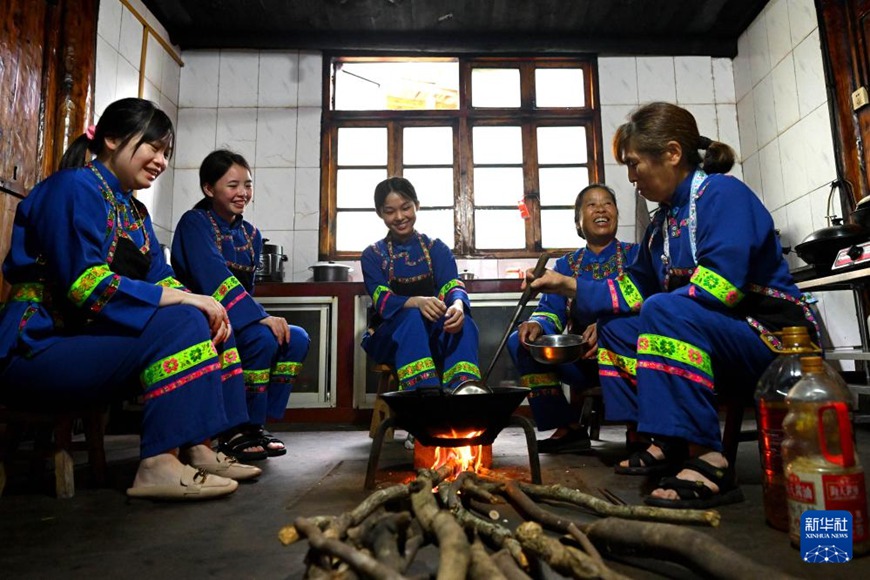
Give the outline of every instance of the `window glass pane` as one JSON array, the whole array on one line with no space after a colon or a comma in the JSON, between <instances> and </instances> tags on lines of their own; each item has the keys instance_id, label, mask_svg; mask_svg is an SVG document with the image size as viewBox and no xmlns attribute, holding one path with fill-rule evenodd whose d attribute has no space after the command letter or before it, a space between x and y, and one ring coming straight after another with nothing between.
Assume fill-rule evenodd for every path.
<instances>
[{"instance_id":1,"label":"window glass pane","mask_svg":"<svg viewBox=\"0 0 870 580\"><path fill-rule=\"evenodd\" d=\"M475 245L477 249L520 249L525 247L525 225L518 209L511 210L475 210Z\"/></svg>"},{"instance_id":2,"label":"window glass pane","mask_svg":"<svg viewBox=\"0 0 870 580\"><path fill-rule=\"evenodd\" d=\"M587 159L585 127L579 126L572 127L538 127L537 131L538 147L538 163L543 164L572 163L585 163Z\"/></svg>"},{"instance_id":3,"label":"window glass pane","mask_svg":"<svg viewBox=\"0 0 870 580\"><path fill-rule=\"evenodd\" d=\"M576 231L576 226L574 222L574 214L573 210L541 210L541 225L542 245L546 248L576 248L581 246L585 246L585 241L579 237Z\"/></svg>"},{"instance_id":4,"label":"window glass pane","mask_svg":"<svg viewBox=\"0 0 870 580\"><path fill-rule=\"evenodd\" d=\"M490 127L478 126L472 128L473 156L474 164L522 164L522 135L520 127Z\"/></svg>"},{"instance_id":5,"label":"window glass pane","mask_svg":"<svg viewBox=\"0 0 870 580\"><path fill-rule=\"evenodd\" d=\"M336 187L337 208L370 208L374 210L373 198L375 186L388 177L385 169L339 169L337 172Z\"/></svg>"},{"instance_id":6,"label":"window glass pane","mask_svg":"<svg viewBox=\"0 0 870 580\"><path fill-rule=\"evenodd\" d=\"M539 168L540 199L542 206L565 205L573 206L579 191L589 183L589 173L586 167L552 167L550 168Z\"/></svg>"},{"instance_id":7,"label":"window glass pane","mask_svg":"<svg viewBox=\"0 0 870 580\"><path fill-rule=\"evenodd\" d=\"M440 238L451 250L454 246L454 213L453 209L445 210L429 210L421 209L417 214L417 221L414 228L419 232L424 233L431 238Z\"/></svg>"},{"instance_id":8,"label":"window glass pane","mask_svg":"<svg viewBox=\"0 0 870 580\"><path fill-rule=\"evenodd\" d=\"M361 252L369 245L382 238L387 234L387 228L373 209L371 211L359 212L337 212L336 219L336 251L354 251Z\"/></svg>"},{"instance_id":9,"label":"window glass pane","mask_svg":"<svg viewBox=\"0 0 870 580\"><path fill-rule=\"evenodd\" d=\"M524 198L522 168L514 167L510 168L474 168L474 202L476 206L514 205Z\"/></svg>"},{"instance_id":10,"label":"window glass pane","mask_svg":"<svg viewBox=\"0 0 870 580\"><path fill-rule=\"evenodd\" d=\"M581 107L585 105L583 69L560 69L547 68L535 70L536 107Z\"/></svg>"},{"instance_id":11,"label":"window glass pane","mask_svg":"<svg viewBox=\"0 0 870 580\"><path fill-rule=\"evenodd\" d=\"M410 59L404 62L338 62L334 64L335 94L335 110L412 110L459 109L458 93L459 75L458 61L435 62Z\"/></svg>"},{"instance_id":12,"label":"window glass pane","mask_svg":"<svg viewBox=\"0 0 870 580\"><path fill-rule=\"evenodd\" d=\"M472 95L472 107L493 107L516 108L521 106L520 87L520 74L518 69L510 69L474 68L471 73Z\"/></svg>"},{"instance_id":13,"label":"window glass pane","mask_svg":"<svg viewBox=\"0 0 870 580\"><path fill-rule=\"evenodd\" d=\"M405 177L413 184L416 191L422 207L445 206L454 207L454 184L452 168L408 168L403 171Z\"/></svg>"},{"instance_id":14,"label":"window glass pane","mask_svg":"<svg viewBox=\"0 0 870 580\"><path fill-rule=\"evenodd\" d=\"M387 165L387 129L383 127L367 128L338 128L337 161L339 165Z\"/></svg>"},{"instance_id":15,"label":"window glass pane","mask_svg":"<svg viewBox=\"0 0 870 580\"><path fill-rule=\"evenodd\" d=\"M403 130L403 164L408 165L453 165L453 127L408 127Z\"/></svg>"}]
</instances>

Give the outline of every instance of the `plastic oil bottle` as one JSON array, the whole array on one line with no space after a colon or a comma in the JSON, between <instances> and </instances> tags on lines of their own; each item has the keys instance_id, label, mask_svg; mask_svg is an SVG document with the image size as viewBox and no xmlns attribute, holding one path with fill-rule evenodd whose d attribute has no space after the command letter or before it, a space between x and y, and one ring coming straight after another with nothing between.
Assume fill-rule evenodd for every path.
<instances>
[{"instance_id":1,"label":"plastic oil bottle","mask_svg":"<svg viewBox=\"0 0 870 580\"><path fill-rule=\"evenodd\" d=\"M843 380L826 371L823 360L815 355L801 358L802 378L792 387L786 398L788 412L784 421L785 438L782 447L789 511L789 537L793 545L800 546L800 516L806 510L847 510L853 515L853 553L857 555L870 552L870 542L864 473L856 455L850 417L851 395Z\"/></svg>"},{"instance_id":2,"label":"plastic oil bottle","mask_svg":"<svg viewBox=\"0 0 870 580\"><path fill-rule=\"evenodd\" d=\"M812 343L807 328L802 326L784 327L781 333L782 354L773 361L759 379L755 393L758 429L759 454L762 468L763 502L766 522L772 527L781 531L789 531L789 518L781 449L784 433L782 424L787 412L785 399L788 392L802 377L800 362L801 357L817 353L821 350ZM835 373L832 369L827 368L828 372Z\"/></svg>"}]
</instances>

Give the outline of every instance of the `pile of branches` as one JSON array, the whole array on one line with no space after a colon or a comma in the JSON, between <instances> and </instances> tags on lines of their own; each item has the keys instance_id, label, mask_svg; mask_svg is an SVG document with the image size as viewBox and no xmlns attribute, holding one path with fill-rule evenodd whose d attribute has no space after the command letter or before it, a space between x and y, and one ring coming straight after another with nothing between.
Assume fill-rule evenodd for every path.
<instances>
[{"instance_id":1,"label":"pile of branches","mask_svg":"<svg viewBox=\"0 0 870 580\"><path fill-rule=\"evenodd\" d=\"M306 558L306 578L349 578L402 579L421 548L434 542L439 547L438 579L509 580L543 577L544 564L563 577L616 579L626 577L610 568L604 557L648 557L680 563L706 578L784 578L784 574L758 564L728 548L707 535L684 525L718 526L720 514L713 510L673 510L642 506L616 505L568 487L535 485L514 481L498 481L463 471L452 483L443 480L453 472L447 465L438 470L421 470L414 481L377 490L352 510L337 516L300 517L279 532L279 539L285 546L306 538L310 546ZM572 506L603 517L591 523L580 523L541 506L548 503ZM493 506L506 501L526 520L512 530L498 522L502 518Z\"/></svg>"}]
</instances>

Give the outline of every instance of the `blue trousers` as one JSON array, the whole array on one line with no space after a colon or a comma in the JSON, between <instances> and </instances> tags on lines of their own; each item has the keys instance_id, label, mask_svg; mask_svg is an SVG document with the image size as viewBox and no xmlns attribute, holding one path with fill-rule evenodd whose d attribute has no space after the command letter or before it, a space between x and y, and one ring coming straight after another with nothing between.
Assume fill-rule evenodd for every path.
<instances>
[{"instance_id":1,"label":"blue trousers","mask_svg":"<svg viewBox=\"0 0 870 580\"><path fill-rule=\"evenodd\" d=\"M680 438L721 452L721 443L717 402L714 389L740 389L752 393L760 376L776 356L742 317L730 313L711 310L692 298L663 292L646 299L638 315L603 317L598 324L600 376L607 420L637 422L639 432Z\"/></svg>"},{"instance_id":2,"label":"blue trousers","mask_svg":"<svg viewBox=\"0 0 870 580\"><path fill-rule=\"evenodd\" d=\"M374 361L383 364L388 364L397 370L400 390L409 390L424 387L442 387L448 389L465 380L480 379L478 356L479 332L474 320L467 313L460 332L452 334L443 331L443 319L433 322L426 320L418 308L402 309L395 317L382 323L373 334L364 334L361 344L363 348Z\"/></svg>"},{"instance_id":3,"label":"blue trousers","mask_svg":"<svg viewBox=\"0 0 870 580\"><path fill-rule=\"evenodd\" d=\"M144 410L141 439L141 458L150 457L184 445L198 443L223 431L247 421L242 371L232 336L217 352L211 344L209 327L203 314L192 306L175 305L159 308L140 334L115 326L97 322L87 326L81 334L69 336L31 357L13 357L0 376L4 388L16 388L15 399L45 401L49 405L78 404L113 399L137 379L143 386Z\"/></svg>"},{"instance_id":4,"label":"blue trousers","mask_svg":"<svg viewBox=\"0 0 870 580\"><path fill-rule=\"evenodd\" d=\"M261 426L265 424L267 416L274 418L283 417L294 383L302 368L302 364L309 350L310 340L306 331L298 326L290 325L290 342L280 346L271 330L263 324L253 323L237 331L237 343L243 367L249 419L251 424Z\"/></svg>"},{"instance_id":5,"label":"blue trousers","mask_svg":"<svg viewBox=\"0 0 870 580\"><path fill-rule=\"evenodd\" d=\"M572 390L582 391L598 384L598 366L595 360L583 360L561 365L547 365L535 361L527 349L520 344L518 331L514 331L508 338L507 349L520 376L521 386L530 388L529 403L538 431L548 430L567 426L580 420L579 411L570 405L563 392L562 383L568 384Z\"/></svg>"}]
</instances>

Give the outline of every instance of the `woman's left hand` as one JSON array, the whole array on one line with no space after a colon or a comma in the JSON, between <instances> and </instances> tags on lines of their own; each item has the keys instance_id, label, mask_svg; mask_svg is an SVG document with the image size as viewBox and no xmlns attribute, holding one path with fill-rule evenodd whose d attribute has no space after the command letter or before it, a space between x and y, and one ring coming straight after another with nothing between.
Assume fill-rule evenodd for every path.
<instances>
[{"instance_id":1,"label":"woman's left hand","mask_svg":"<svg viewBox=\"0 0 870 580\"><path fill-rule=\"evenodd\" d=\"M598 344L597 329L597 325L594 323L588 326L581 335L581 337L585 342L585 348L587 349L582 356L582 359L593 359L597 357Z\"/></svg>"},{"instance_id":2,"label":"woman's left hand","mask_svg":"<svg viewBox=\"0 0 870 580\"><path fill-rule=\"evenodd\" d=\"M461 330L464 323L464 303L460 300L456 300L447 310L444 316L444 323L443 327L446 332L451 334L459 332Z\"/></svg>"},{"instance_id":3,"label":"woman's left hand","mask_svg":"<svg viewBox=\"0 0 870 580\"><path fill-rule=\"evenodd\" d=\"M280 345L288 344L290 340L290 331L288 323L284 318L272 316L268 316L265 318L260 320L260 324L267 326L270 329Z\"/></svg>"}]
</instances>

